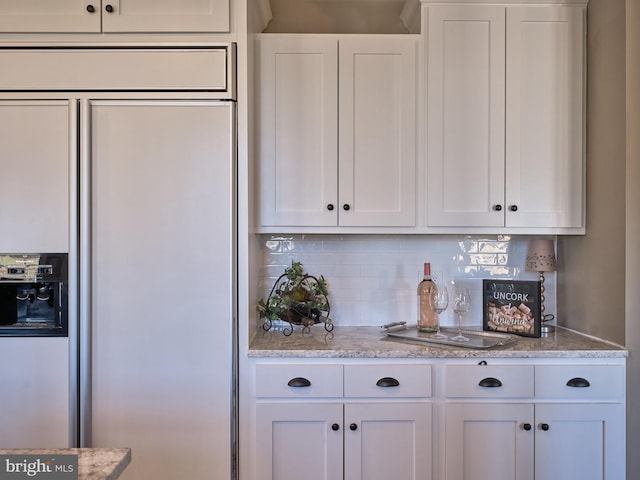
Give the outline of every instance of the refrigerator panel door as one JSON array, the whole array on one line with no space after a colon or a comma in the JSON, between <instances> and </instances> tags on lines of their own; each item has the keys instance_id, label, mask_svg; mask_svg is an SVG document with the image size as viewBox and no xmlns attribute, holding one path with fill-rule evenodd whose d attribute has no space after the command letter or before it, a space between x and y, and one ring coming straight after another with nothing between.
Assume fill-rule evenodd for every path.
<instances>
[{"instance_id":1,"label":"refrigerator panel door","mask_svg":"<svg viewBox=\"0 0 640 480\"><path fill-rule=\"evenodd\" d=\"M86 418L90 418L93 447L132 447L133 460L122 479L229 479L231 475L232 435L232 390L234 294L234 168L234 106L228 103L197 101L104 101L90 103L91 232L90 317L91 329L91 406Z\"/></svg>"}]
</instances>

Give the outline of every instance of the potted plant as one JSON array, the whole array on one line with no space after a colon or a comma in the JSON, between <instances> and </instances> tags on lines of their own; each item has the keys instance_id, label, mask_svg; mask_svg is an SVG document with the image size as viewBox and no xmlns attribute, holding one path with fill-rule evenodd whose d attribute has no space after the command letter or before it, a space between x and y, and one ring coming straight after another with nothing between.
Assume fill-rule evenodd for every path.
<instances>
[{"instance_id":1,"label":"potted plant","mask_svg":"<svg viewBox=\"0 0 640 480\"><path fill-rule=\"evenodd\" d=\"M260 299L256 307L261 319L264 319L263 328L268 331L273 326L273 322L280 320L289 324L288 328L284 328L284 335L290 335L293 331L293 325L303 325L305 329L317 323L324 323L327 331L333 331L333 323L329 317L330 309L327 284L323 276L317 277L305 273L301 262L292 262L291 266L285 269L283 274L275 281L267 300Z\"/></svg>"}]
</instances>

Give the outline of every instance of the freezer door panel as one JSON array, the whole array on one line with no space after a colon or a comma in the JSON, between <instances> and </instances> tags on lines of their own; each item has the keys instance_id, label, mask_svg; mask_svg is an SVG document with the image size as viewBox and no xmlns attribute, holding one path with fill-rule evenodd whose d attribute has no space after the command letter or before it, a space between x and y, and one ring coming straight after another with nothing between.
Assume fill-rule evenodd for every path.
<instances>
[{"instance_id":1,"label":"freezer door panel","mask_svg":"<svg viewBox=\"0 0 640 480\"><path fill-rule=\"evenodd\" d=\"M230 479L232 387L234 221L233 182L233 106L222 102L156 101L134 102L95 101L90 104L91 230L91 287L89 321L92 329L91 350L91 426L93 447L131 446L134 459L122 479L153 480L184 478L191 479Z\"/></svg>"}]
</instances>

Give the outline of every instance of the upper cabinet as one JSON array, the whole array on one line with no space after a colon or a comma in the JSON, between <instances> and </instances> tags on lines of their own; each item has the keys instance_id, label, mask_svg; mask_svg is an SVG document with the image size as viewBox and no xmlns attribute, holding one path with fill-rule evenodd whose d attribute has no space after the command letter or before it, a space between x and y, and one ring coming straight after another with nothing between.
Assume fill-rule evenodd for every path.
<instances>
[{"instance_id":1,"label":"upper cabinet","mask_svg":"<svg viewBox=\"0 0 640 480\"><path fill-rule=\"evenodd\" d=\"M413 227L416 223L416 128L417 37L410 35L366 36L263 35L259 40L260 79L259 96L259 218L261 227Z\"/></svg>"},{"instance_id":2,"label":"upper cabinet","mask_svg":"<svg viewBox=\"0 0 640 480\"><path fill-rule=\"evenodd\" d=\"M0 32L15 33L56 33L177 32L228 32L230 24L229 15L229 0L165 0L161 2L154 0L58 0L54 1L48 0L3 0L0 4Z\"/></svg>"},{"instance_id":3,"label":"upper cabinet","mask_svg":"<svg viewBox=\"0 0 640 480\"><path fill-rule=\"evenodd\" d=\"M0 192L0 201L4 207L0 211L0 230L4 233L0 239L0 252L11 253L69 252L72 198L74 186L77 133L71 126L75 120L76 105L68 101L28 100L1 100L0 105L0 144L2 148L0 163L2 170L2 188Z\"/></svg>"},{"instance_id":4,"label":"upper cabinet","mask_svg":"<svg viewBox=\"0 0 640 480\"><path fill-rule=\"evenodd\" d=\"M584 233L584 35L584 8L580 6L430 6L425 7L426 108L426 210L428 227L506 227L525 232L529 228Z\"/></svg>"}]
</instances>

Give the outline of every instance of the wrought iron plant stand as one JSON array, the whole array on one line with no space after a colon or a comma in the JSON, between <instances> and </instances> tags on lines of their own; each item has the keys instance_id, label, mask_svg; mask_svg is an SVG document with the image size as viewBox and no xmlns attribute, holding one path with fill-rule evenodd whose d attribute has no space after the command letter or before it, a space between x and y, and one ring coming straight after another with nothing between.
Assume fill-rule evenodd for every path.
<instances>
[{"instance_id":1,"label":"wrought iron plant stand","mask_svg":"<svg viewBox=\"0 0 640 480\"><path fill-rule=\"evenodd\" d=\"M262 327L265 331L269 331L274 326L274 322L280 320L287 324L283 330L284 336L290 336L294 330L294 326L299 325L303 327L303 333L308 333L313 325L323 323L326 331L331 332L335 326L329 317L330 307L326 282L322 276L318 277L303 272L301 263L293 262L275 282L266 301L260 300L257 308L260 315L264 320Z\"/></svg>"}]
</instances>

